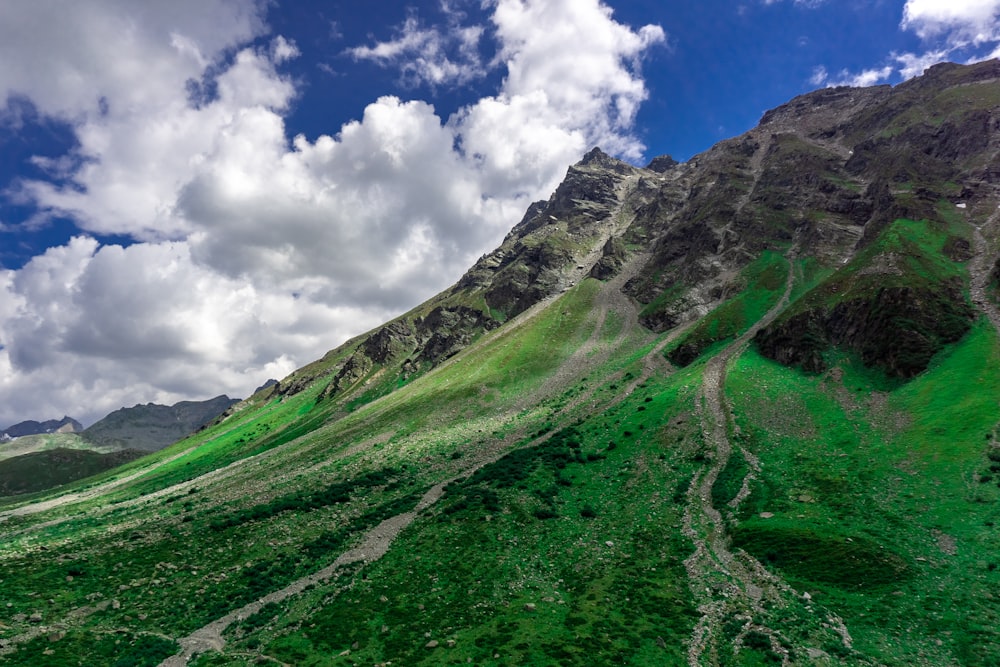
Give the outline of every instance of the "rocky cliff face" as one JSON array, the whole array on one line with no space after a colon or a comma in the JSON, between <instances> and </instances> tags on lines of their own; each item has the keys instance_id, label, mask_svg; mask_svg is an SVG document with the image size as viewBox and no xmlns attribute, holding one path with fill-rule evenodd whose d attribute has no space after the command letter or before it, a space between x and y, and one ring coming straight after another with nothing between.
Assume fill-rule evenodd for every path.
<instances>
[{"instance_id":1,"label":"rocky cliff face","mask_svg":"<svg viewBox=\"0 0 1000 667\"><path fill-rule=\"evenodd\" d=\"M860 354L864 361L899 377L910 377L924 369L936 350L962 336L974 318L960 278L935 269L926 249L908 247L909 260L892 262L893 249L884 248L853 261L866 248L877 246L888 229L899 219L926 220L945 241L940 251L960 262L968 258L968 241L952 228L959 213L996 208L998 173L995 159L1000 146L1000 64L994 61L967 67L947 64L931 68L924 76L896 87L826 89L805 95L765 114L758 127L680 165L667 165L656 198L637 218L633 238L651 240L654 256L627 286L628 293L646 305L642 321L653 330L665 330L699 315L732 292L738 271L764 249L784 249L795 256L811 258L828 271L845 268L869 273L871 279L843 279L819 287L757 336L759 348L770 357L813 370L824 368L823 356L834 347ZM877 267L892 263L892 281Z\"/></svg>"},{"instance_id":2,"label":"rocky cliff face","mask_svg":"<svg viewBox=\"0 0 1000 667\"><path fill-rule=\"evenodd\" d=\"M1000 664L1000 631L994 619L1000 506L1000 360L997 356L1000 226L999 64L935 67L924 77L896 88L818 90L767 113L758 127L682 164L663 156L641 169L592 150L548 201L535 203L498 249L482 257L454 287L274 384L268 383L207 431L113 479L93 480L63 495L6 503L0 565L7 611L0 653L20 664L54 661L99 664L261 661L324 665L337 654L359 664L744 664L933 665ZM84 459L58 450L0 466L23 477L45 465ZM758 353L821 375L817 378L762 359ZM156 426L166 412L133 408ZM976 310L986 321L966 336Z\"/></svg>"},{"instance_id":3,"label":"rocky cliff face","mask_svg":"<svg viewBox=\"0 0 1000 667\"><path fill-rule=\"evenodd\" d=\"M479 259L454 286L413 311L347 343L280 382L270 390L277 395L293 395L312 385L318 378L329 377L320 400L362 394L373 379L392 373L401 383L436 366L462 350L473 341L544 300L552 298L588 275L612 277L630 253L623 239L639 208L649 204L656 188L649 179L659 177L654 171L636 168L595 149L568 170L566 178L548 201L534 203L497 249Z\"/></svg>"},{"instance_id":4,"label":"rocky cliff face","mask_svg":"<svg viewBox=\"0 0 1000 667\"><path fill-rule=\"evenodd\" d=\"M634 257L642 255L622 290L642 306L640 322L653 331L664 331L702 316L745 287L741 272L766 249L812 260L816 274L847 268L870 276L819 285L757 336L756 343L767 356L811 370L821 370L828 351L840 348L893 375L909 377L921 371L938 349L962 336L974 317L959 276L943 274L928 264L925 249L906 249L924 259L901 264L877 249L857 259L865 248L874 248L897 219L929 220L957 260L968 253L968 239L947 229L956 203L976 211L994 205L1000 171L994 161L1000 145L1000 64L994 61L971 66L937 65L919 78L895 87L825 89L801 96L765 114L757 127L681 164L667 156L655 158L645 169L628 165L595 149L568 170L566 178L548 201L534 203L497 249L481 258L455 285L426 305L338 348L268 391L282 396L297 393L322 377L329 377L323 399L362 392L374 377L389 373L404 381L441 363L479 337L587 276L609 281ZM688 345L676 361L695 359L701 347ZM886 284L880 268L889 262L894 280Z\"/></svg>"}]
</instances>

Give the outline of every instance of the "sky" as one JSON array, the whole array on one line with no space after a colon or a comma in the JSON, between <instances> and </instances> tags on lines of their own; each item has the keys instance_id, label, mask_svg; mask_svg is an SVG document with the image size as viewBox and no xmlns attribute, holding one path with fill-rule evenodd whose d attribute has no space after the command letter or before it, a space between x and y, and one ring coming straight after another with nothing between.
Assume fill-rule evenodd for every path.
<instances>
[{"instance_id":1,"label":"sky","mask_svg":"<svg viewBox=\"0 0 1000 667\"><path fill-rule=\"evenodd\" d=\"M0 0L0 426L70 415L88 424L120 406L206 399L222 393L243 398L270 378L280 378L345 341L409 309L456 281L477 258L495 247L533 201L548 198L573 163L594 145L639 166L664 153L682 161L754 126L764 111L819 86L897 84L938 61L972 62L1000 54L1000 0L437 0L364 3L330 0L75 0Z\"/></svg>"}]
</instances>

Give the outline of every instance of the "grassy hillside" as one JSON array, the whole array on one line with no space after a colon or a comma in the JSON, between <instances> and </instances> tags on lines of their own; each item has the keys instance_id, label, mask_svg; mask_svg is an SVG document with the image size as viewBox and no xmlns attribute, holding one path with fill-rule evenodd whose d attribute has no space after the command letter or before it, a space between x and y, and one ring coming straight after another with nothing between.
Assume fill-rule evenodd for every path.
<instances>
[{"instance_id":1,"label":"grassy hillside","mask_svg":"<svg viewBox=\"0 0 1000 667\"><path fill-rule=\"evenodd\" d=\"M199 435L89 483L75 503L6 518L0 578L11 621L2 628L6 664L157 664L184 646L201 647L197 665L256 664L258 655L295 665L379 664L684 664L701 613L685 565L695 546L685 532L692 480L715 455L705 436L700 394L711 350L680 371L663 362L662 347L710 327L716 312L682 338L637 329L634 309L598 308L612 288L591 278L545 307L527 313L424 376L386 393L374 383L353 397L318 401L323 385L249 406ZM1000 494L992 472L1000 370L996 332L982 321L917 379L903 385L845 355L824 374L813 375L766 360L751 347L735 358L725 380L736 448L712 488L713 503L725 513L734 546L752 555L790 587L783 608L763 610L758 631L731 617L714 630L718 664L775 664L784 649L799 664L992 664L998 640L989 591L996 583L994 523ZM221 631L222 653L185 637L246 605ZM828 614L844 619L851 643L817 625ZM371 535L399 530L390 549L381 549ZM293 595L273 594L326 568ZM737 300L760 302L758 279ZM763 256L757 267L779 267L784 260ZM732 507L746 478L750 494ZM739 448L760 460L751 466ZM114 632L117 644L97 640Z\"/></svg>"},{"instance_id":2,"label":"grassy hillside","mask_svg":"<svg viewBox=\"0 0 1000 667\"><path fill-rule=\"evenodd\" d=\"M818 91L767 114L758 129L662 173L634 168L592 150L550 200L533 206L500 247L480 260L455 287L370 333L358 337L233 408L206 429L151 455L55 491L0 500L0 660L9 665L453 665L923 666L1000 664L1000 627L994 596L1000 580L1000 314L989 298L1000 220L979 123L994 102L996 62L968 68L938 67L926 78L891 89ZM934 101L931 117L910 110L924 99Z\"/></svg>"},{"instance_id":3,"label":"grassy hillside","mask_svg":"<svg viewBox=\"0 0 1000 667\"><path fill-rule=\"evenodd\" d=\"M83 449L57 448L0 460L0 496L6 496L37 492L49 489L117 467L144 454L135 450L127 450L103 454Z\"/></svg>"}]
</instances>

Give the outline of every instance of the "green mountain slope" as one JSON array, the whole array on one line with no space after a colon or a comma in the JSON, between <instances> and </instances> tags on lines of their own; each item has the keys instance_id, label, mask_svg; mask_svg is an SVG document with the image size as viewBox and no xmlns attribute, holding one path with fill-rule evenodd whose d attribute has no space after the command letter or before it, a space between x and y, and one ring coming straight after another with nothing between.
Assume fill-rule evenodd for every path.
<instances>
[{"instance_id":1,"label":"green mountain slope","mask_svg":"<svg viewBox=\"0 0 1000 667\"><path fill-rule=\"evenodd\" d=\"M40 427L69 424L66 430L52 430L0 441L0 496L39 492L103 472L171 444L206 425L238 401L221 396L202 402L183 401L172 406L150 404L118 409L86 429L68 430L80 425L67 417L60 422L26 422L12 427L11 432L38 431Z\"/></svg>"},{"instance_id":2,"label":"green mountain slope","mask_svg":"<svg viewBox=\"0 0 1000 667\"><path fill-rule=\"evenodd\" d=\"M11 665L356 665L990 665L1000 663L997 605L1000 503L1000 314L993 302L1000 218L996 160L1000 139L1000 63L942 67L897 88L819 90L766 114L757 128L681 165L662 158L643 170L591 151L548 201L533 205L498 250L483 257L455 287L245 400L206 429L159 452L56 493L0 504L0 592L9 612L0 623L0 656Z\"/></svg>"},{"instance_id":3,"label":"green mountain slope","mask_svg":"<svg viewBox=\"0 0 1000 667\"><path fill-rule=\"evenodd\" d=\"M105 471L142 456L143 452L136 450L125 450L103 453L86 449L56 448L22 455L0 461L0 496L15 495L42 491Z\"/></svg>"}]
</instances>

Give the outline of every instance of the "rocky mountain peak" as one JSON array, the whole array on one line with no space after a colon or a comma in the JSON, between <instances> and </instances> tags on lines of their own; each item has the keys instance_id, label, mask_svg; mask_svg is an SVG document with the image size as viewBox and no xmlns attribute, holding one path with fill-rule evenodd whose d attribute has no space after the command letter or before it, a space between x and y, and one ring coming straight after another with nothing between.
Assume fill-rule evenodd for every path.
<instances>
[{"instance_id":1,"label":"rocky mountain peak","mask_svg":"<svg viewBox=\"0 0 1000 667\"><path fill-rule=\"evenodd\" d=\"M39 422L31 420L24 421L9 427L0 432L0 440L4 440L31 435L37 435L51 433L76 433L83 430L82 424L71 417L65 416L61 419Z\"/></svg>"},{"instance_id":2,"label":"rocky mountain peak","mask_svg":"<svg viewBox=\"0 0 1000 667\"><path fill-rule=\"evenodd\" d=\"M634 167L595 147L568 169L565 178L548 200L533 203L497 249L479 259L456 285L415 310L334 350L321 360L283 380L274 390L279 395L296 394L322 376L331 378L322 395L327 399L354 395L388 372L407 379L441 363L487 332L589 276L609 281L634 259L622 290L641 305L640 322L654 331L662 331L701 316L746 286L741 272L764 251L796 252L829 267L842 266L898 218L922 219L936 215L934 208L960 184L972 206L984 187L983 162L996 140L993 93L965 95L966 84L989 82L998 68L993 64L936 67L918 81L891 87L823 89L803 95L764 114L758 126L680 164L668 156L657 157L645 168ZM852 321L867 306L841 306L837 330L861 331ZM863 346L867 335L830 335L827 345ZM781 357L794 363L809 356L794 352L783 342ZM879 303L897 305L911 297L889 295ZM765 331L759 339L766 350L775 338ZM968 319L967 310L955 310L956 321ZM933 339L951 340L954 332ZM906 374L921 366L910 364Z\"/></svg>"},{"instance_id":3,"label":"rocky mountain peak","mask_svg":"<svg viewBox=\"0 0 1000 667\"><path fill-rule=\"evenodd\" d=\"M671 170L679 164L675 159L668 155L654 157L645 168L648 170L660 173L665 173Z\"/></svg>"},{"instance_id":4,"label":"rocky mountain peak","mask_svg":"<svg viewBox=\"0 0 1000 667\"><path fill-rule=\"evenodd\" d=\"M114 411L82 432L82 436L87 442L104 447L153 451L160 449L194 432L217 418L239 400L221 395L205 401L184 401L168 406L150 403Z\"/></svg>"},{"instance_id":5,"label":"rocky mountain peak","mask_svg":"<svg viewBox=\"0 0 1000 667\"><path fill-rule=\"evenodd\" d=\"M632 169L630 165L609 155L598 147L593 147L574 167L580 168L595 168L609 170L621 173L625 173Z\"/></svg>"}]
</instances>

